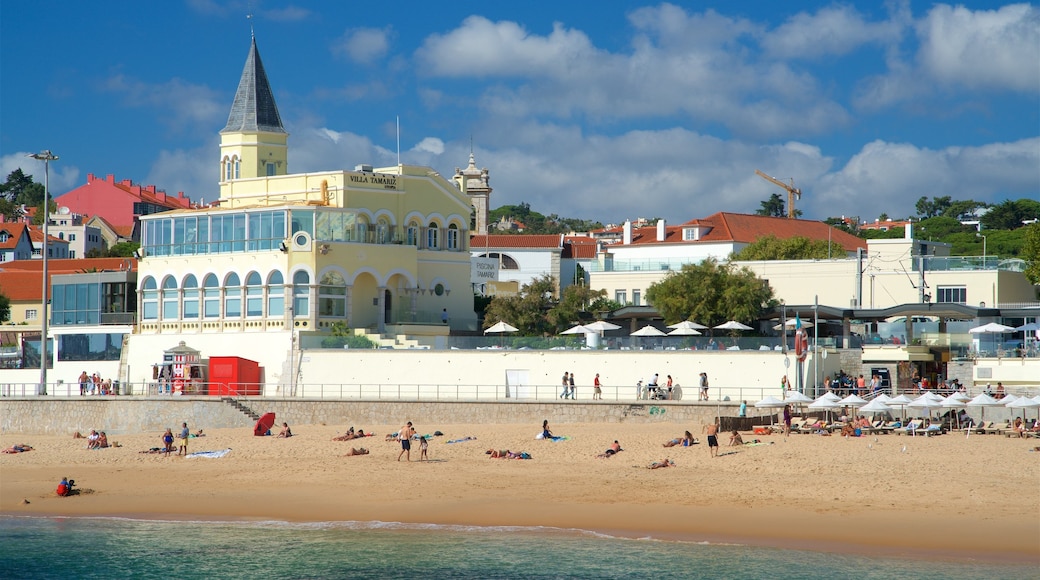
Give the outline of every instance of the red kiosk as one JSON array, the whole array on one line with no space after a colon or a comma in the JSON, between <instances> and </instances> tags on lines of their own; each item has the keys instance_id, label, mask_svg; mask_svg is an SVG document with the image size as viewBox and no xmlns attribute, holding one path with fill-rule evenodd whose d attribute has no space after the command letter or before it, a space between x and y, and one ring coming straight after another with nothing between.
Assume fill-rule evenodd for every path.
<instances>
[{"instance_id":1,"label":"red kiosk","mask_svg":"<svg viewBox=\"0 0 1040 580\"><path fill-rule=\"evenodd\" d=\"M260 396L262 389L260 371L260 367L257 362L236 356L214 356L209 358L209 394L221 396Z\"/></svg>"}]
</instances>

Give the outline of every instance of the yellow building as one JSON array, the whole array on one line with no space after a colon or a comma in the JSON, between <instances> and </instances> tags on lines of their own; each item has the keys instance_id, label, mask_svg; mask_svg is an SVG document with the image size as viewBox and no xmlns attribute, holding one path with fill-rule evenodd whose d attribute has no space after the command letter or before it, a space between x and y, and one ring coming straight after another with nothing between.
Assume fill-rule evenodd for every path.
<instances>
[{"instance_id":1,"label":"yellow building","mask_svg":"<svg viewBox=\"0 0 1040 580\"><path fill-rule=\"evenodd\" d=\"M134 358L152 357L183 340L206 355L235 355L260 361L267 369L268 383L290 357L292 346L312 335L323 335L336 323L373 332L426 337L447 335L449 329L476 329L470 280L469 227L472 208L469 197L431 168L405 165L377 168L366 165L317 173L289 174L287 137L254 39L225 128L220 133L219 200L207 208L172 211L143 217L139 285L139 336Z\"/></svg>"}]
</instances>

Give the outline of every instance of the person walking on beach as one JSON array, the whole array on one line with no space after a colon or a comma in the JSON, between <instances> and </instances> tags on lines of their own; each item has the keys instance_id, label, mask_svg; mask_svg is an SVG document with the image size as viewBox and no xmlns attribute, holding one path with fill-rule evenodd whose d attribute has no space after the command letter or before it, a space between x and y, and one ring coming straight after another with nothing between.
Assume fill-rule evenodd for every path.
<instances>
[{"instance_id":1,"label":"person walking on beach","mask_svg":"<svg viewBox=\"0 0 1040 580\"><path fill-rule=\"evenodd\" d=\"M594 389L593 400L602 400L602 395L600 377L599 373L596 373L594 380Z\"/></svg>"},{"instance_id":2,"label":"person walking on beach","mask_svg":"<svg viewBox=\"0 0 1040 580\"><path fill-rule=\"evenodd\" d=\"M791 429L792 416L791 405L785 405L783 412L783 421L784 425L783 430L785 437L790 435Z\"/></svg>"},{"instance_id":3,"label":"person walking on beach","mask_svg":"<svg viewBox=\"0 0 1040 580\"><path fill-rule=\"evenodd\" d=\"M425 436L421 436L419 440L420 454L419 461L428 461L428 440Z\"/></svg>"},{"instance_id":4,"label":"person walking on beach","mask_svg":"<svg viewBox=\"0 0 1040 580\"><path fill-rule=\"evenodd\" d=\"M190 435L190 431L188 427L186 422L182 422L182 429L180 435L180 442L178 450L178 455L187 455L188 439Z\"/></svg>"},{"instance_id":5,"label":"person walking on beach","mask_svg":"<svg viewBox=\"0 0 1040 580\"><path fill-rule=\"evenodd\" d=\"M707 437L710 455L712 457L718 457L718 450L719 446L717 437L719 430L718 418L714 423L703 427L702 431L706 433Z\"/></svg>"},{"instance_id":6,"label":"person walking on beach","mask_svg":"<svg viewBox=\"0 0 1040 580\"><path fill-rule=\"evenodd\" d=\"M400 456L407 454L406 460L410 462L410 442L412 437L415 433L412 423L410 421L398 431L398 439L401 445L401 450L396 461L400 461Z\"/></svg>"}]
</instances>

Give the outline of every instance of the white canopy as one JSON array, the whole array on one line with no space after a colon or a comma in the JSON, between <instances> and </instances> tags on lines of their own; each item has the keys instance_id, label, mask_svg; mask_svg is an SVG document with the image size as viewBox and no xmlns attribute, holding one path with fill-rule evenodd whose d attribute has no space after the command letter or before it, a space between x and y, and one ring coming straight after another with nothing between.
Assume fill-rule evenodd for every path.
<instances>
[{"instance_id":1,"label":"white canopy","mask_svg":"<svg viewBox=\"0 0 1040 580\"><path fill-rule=\"evenodd\" d=\"M1003 403L984 393L982 393L967 402L967 406L990 407L994 407L1003 406Z\"/></svg>"},{"instance_id":2,"label":"white canopy","mask_svg":"<svg viewBox=\"0 0 1040 580\"><path fill-rule=\"evenodd\" d=\"M808 403L813 402L813 399L802 393L798 391L787 391L785 394L785 401L792 403Z\"/></svg>"},{"instance_id":3,"label":"white canopy","mask_svg":"<svg viewBox=\"0 0 1040 580\"><path fill-rule=\"evenodd\" d=\"M844 405L848 405L856 407L866 404L867 402L866 400L854 394L851 394L842 399L838 401L839 404Z\"/></svg>"},{"instance_id":4,"label":"white canopy","mask_svg":"<svg viewBox=\"0 0 1040 580\"><path fill-rule=\"evenodd\" d=\"M619 329L622 327L615 324L600 320L586 325L584 326L588 329L595 332L603 332L609 330L614 330Z\"/></svg>"},{"instance_id":5,"label":"white canopy","mask_svg":"<svg viewBox=\"0 0 1040 580\"><path fill-rule=\"evenodd\" d=\"M1014 331L1015 328L993 322L987 324L969 329L970 334L1005 333Z\"/></svg>"},{"instance_id":6,"label":"white canopy","mask_svg":"<svg viewBox=\"0 0 1040 580\"><path fill-rule=\"evenodd\" d=\"M663 336L666 334L652 325L647 325L632 333L631 332L631 336L638 336L642 337L655 336Z\"/></svg>"},{"instance_id":7,"label":"white canopy","mask_svg":"<svg viewBox=\"0 0 1040 580\"><path fill-rule=\"evenodd\" d=\"M783 401L771 396L767 396L753 405L757 408L780 408L785 407L787 403Z\"/></svg>"},{"instance_id":8,"label":"white canopy","mask_svg":"<svg viewBox=\"0 0 1040 580\"><path fill-rule=\"evenodd\" d=\"M484 330L484 334L493 333L508 333L517 332L518 328L512 326L502 321L500 321Z\"/></svg>"},{"instance_id":9,"label":"white canopy","mask_svg":"<svg viewBox=\"0 0 1040 580\"><path fill-rule=\"evenodd\" d=\"M667 334L670 336L687 336L699 335L703 334L694 328L680 327L674 329Z\"/></svg>"},{"instance_id":10,"label":"white canopy","mask_svg":"<svg viewBox=\"0 0 1040 580\"><path fill-rule=\"evenodd\" d=\"M891 408L882 401L876 398L867 404L859 408L859 412L874 413L891 412Z\"/></svg>"},{"instance_id":11,"label":"white canopy","mask_svg":"<svg viewBox=\"0 0 1040 580\"><path fill-rule=\"evenodd\" d=\"M592 332L584 326L579 324L571 328L560 333L562 335L585 334Z\"/></svg>"},{"instance_id":12,"label":"white canopy","mask_svg":"<svg viewBox=\"0 0 1040 580\"><path fill-rule=\"evenodd\" d=\"M737 321L730 320L725 323L715 326L714 329L725 330L752 330L752 327L748 326Z\"/></svg>"},{"instance_id":13,"label":"white canopy","mask_svg":"<svg viewBox=\"0 0 1040 580\"><path fill-rule=\"evenodd\" d=\"M692 321L686 320L675 324L669 325L668 324L668 328L677 329L694 330L698 330L707 329L708 327Z\"/></svg>"},{"instance_id":14,"label":"white canopy","mask_svg":"<svg viewBox=\"0 0 1040 580\"><path fill-rule=\"evenodd\" d=\"M773 330L780 330L783 328L790 330L796 329L797 321L796 319L787 319L786 325L779 323L773 326ZM801 327L804 329L813 327L813 323L806 320L801 321Z\"/></svg>"},{"instance_id":15,"label":"white canopy","mask_svg":"<svg viewBox=\"0 0 1040 580\"><path fill-rule=\"evenodd\" d=\"M828 391L816 400L825 399L830 400L836 402L842 399L840 397L831 391Z\"/></svg>"}]
</instances>

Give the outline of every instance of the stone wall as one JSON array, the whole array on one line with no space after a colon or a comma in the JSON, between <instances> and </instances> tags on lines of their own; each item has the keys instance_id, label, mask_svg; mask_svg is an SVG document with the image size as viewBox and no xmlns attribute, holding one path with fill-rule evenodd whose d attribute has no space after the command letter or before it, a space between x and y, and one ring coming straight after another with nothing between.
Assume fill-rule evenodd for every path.
<instances>
[{"instance_id":1,"label":"stone wall","mask_svg":"<svg viewBox=\"0 0 1040 580\"><path fill-rule=\"evenodd\" d=\"M661 422L683 424L692 429L710 421L717 414L736 416L737 403L658 402L652 403L576 402L462 402L386 401L307 401L261 398L252 398L239 401L258 414L274 411L278 421L291 424L323 424L364 427L370 425L394 425L410 420L421 430L434 429L440 424L495 423L509 424L529 423L535 433L545 418L555 425L571 423L650 423ZM185 420L192 430L200 428L251 428L255 421L226 402L204 397L146 397L99 399L56 399L47 397L9 398L0 401L0 429L5 433L58 434L104 430L110 435L162 431L169 427L175 430Z\"/></svg>"}]
</instances>

